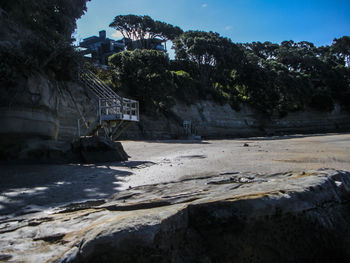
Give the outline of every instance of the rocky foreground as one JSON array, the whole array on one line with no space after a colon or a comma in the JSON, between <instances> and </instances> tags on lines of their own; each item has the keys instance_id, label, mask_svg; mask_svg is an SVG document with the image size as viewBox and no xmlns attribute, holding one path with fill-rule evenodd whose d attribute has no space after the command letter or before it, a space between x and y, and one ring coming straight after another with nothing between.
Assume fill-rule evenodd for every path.
<instances>
[{"instance_id":1,"label":"rocky foreground","mask_svg":"<svg viewBox=\"0 0 350 263\"><path fill-rule=\"evenodd\" d=\"M272 174L238 173L225 173L189 178L166 183L133 187L103 199L72 204L37 212L33 211L14 214L1 217L0 228L0 262L7 262L350 262L350 172L323 169L300 172L292 172Z\"/></svg>"}]
</instances>

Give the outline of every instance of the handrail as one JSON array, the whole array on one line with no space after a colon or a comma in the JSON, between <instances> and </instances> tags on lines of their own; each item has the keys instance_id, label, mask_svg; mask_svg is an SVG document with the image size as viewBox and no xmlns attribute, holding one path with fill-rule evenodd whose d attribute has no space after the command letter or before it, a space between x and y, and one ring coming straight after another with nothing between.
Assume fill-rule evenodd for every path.
<instances>
[{"instance_id":1,"label":"handrail","mask_svg":"<svg viewBox=\"0 0 350 263\"><path fill-rule=\"evenodd\" d=\"M139 103L138 101L122 97L117 94L92 72L86 69L80 72L80 79L85 85L95 96L97 100L97 112L94 123L89 122L83 118L78 120L78 136L91 134L87 134L96 131L105 125L109 125L109 121L117 121L115 120L124 121L139 121ZM81 126L83 120L85 128ZM115 133L116 131L112 132Z\"/></svg>"},{"instance_id":2,"label":"handrail","mask_svg":"<svg viewBox=\"0 0 350 263\"><path fill-rule=\"evenodd\" d=\"M112 89L105 84L104 84L102 80L101 80L92 72L88 70L85 70L82 74L82 76L84 76L92 82L94 82L95 85L99 87L101 92L109 97L121 97L115 93Z\"/></svg>"},{"instance_id":3,"label":"handrail","mask_svg":"<svg viewBox=\"0 0 350 263\"><path fill-rule=\"evenodd\" d=\"M116 94L116 93L111 90L109 90L103 86L93 78L91 76L87 75L83 75L83 81L90 86L95 93L102 97L121 97Z\"/></svg>"}]
</instances>

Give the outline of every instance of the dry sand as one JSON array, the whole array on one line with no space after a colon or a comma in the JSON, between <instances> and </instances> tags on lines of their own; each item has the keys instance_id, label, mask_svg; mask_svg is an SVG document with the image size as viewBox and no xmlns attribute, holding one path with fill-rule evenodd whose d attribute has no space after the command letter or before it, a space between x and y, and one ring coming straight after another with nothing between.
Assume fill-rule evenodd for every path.
<instances>
[{"instance_id":1,"label":"dry sand","mask_svg":"<svg viewBox=\"0 0 350 263\"><path fill-rule=\"evenodd\" d=\"M132 157L131 161L147 161L152 162L144 165L133 171L133 175L127 177L124 186L132 186L170 181L188 177L230 172L276 173L290 171L299 171L324 168L331 168L350 171L350 134L332 134L328 135L321 135L305 136L301 135L230 140L218 140L197 142L181 141L138 142L128 141L123 143L126 152Z\"/></svg>"},{"instance_id":2,"label":"dry sand","mask_svg":"<svg viewBox=\"0 0 350 263\"><path fill-rule=\"evenodd\" d=\"M44 210L48 211L60 205L87 200L102 199L121 190L139 185L159 183L173 181L192 177L222 173L246 172L259 173L274 173L292 171L299 171L323 168L331 168L350 171L350 134L330 134L322 135L305 136L301 135L277 137L243 139L229 140L193 141L126 141L122 142L126 151L131 157L128 162L97 165L4 165L0 166L0 217L15 213L25 213Z\"/></svg>"}]
</instances>

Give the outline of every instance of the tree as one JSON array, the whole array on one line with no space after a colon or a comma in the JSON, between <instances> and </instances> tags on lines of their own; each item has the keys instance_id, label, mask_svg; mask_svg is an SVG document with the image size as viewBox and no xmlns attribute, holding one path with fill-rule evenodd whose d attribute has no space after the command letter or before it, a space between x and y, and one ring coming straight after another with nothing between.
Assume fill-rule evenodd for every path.
<instances>
[{"instance_id":1,"label":"tree","mask_svg":"<svg viewBox=\"0 0 350 263\"><path fill-rule=\"evenodd\" d=\"M127 93L132 97L140 101L140 108L150 112L158 110L165 110L169 109L173 102L171 97L173 92L172 74L169 70L169 57L163 52L152 50L142 50L138 49L134 51L125 51L112 55L109 59L110 64L115 68L116 76L117 88Z\"/></svg>"},{"instance_id":2,"label":"tree","mask_svg":"<svg viewBox=\"0 0 350 263\"><path fill-rule=\"evenodd\" d=\"M243 45L246 50L248 50L257 56L263 59L274 59L276 56L276 50L278 50L279 46L278 44L274 44L270 42L267 41L263 43L259 42L257 42L247 43Z\"/></svg>"},{"instance_id":3,"label":"tree","mask_svg":"<svg viewBox=\"0 0 350 263\"><path fill-rule=\"evenodd\" d=\"M147 43L144 39L150 39L152 40L159 39L163 42L174 39L178 36L183 32L179 27L171 25L167 23L155 20L148 16L126 15L120 15L116 16L110 26L120 32L123 36L125 38L133 40L140 40L142 44L142 48L147 48Z\"/></svg>"},{"instance_id":4,"label":"tree","mask_svg":"<svg viewBox=\"0 0 350 263\"><path fill-rule=\"evenodd\" d=\"M231 68L240 63L242 58L242 52L238 46L232 43L230 39L222 37L217 33L200 31L187 31L174 40L174 48L177 60L189 61L197 65L198 73L202 83L209 86L211 79L215 77L215 71L218 72L222 71L226 68Z\"/></svg>"},{"instance_id":5,"label":"tree","mask_svg":"<svg viewBox=\"0 0 350 263\"><path fill-rule=\"evenodd\" d=\"M59 34L69 40L76 27L76 20L82 16L86 10L86 2L91 0L13 0L9 1L5 1L0 7L5 10L13 20L34 31L49 34L49 36L54 36L55 34Z\"/></svg>"},{"instance_id":6,"label":"tree","mask_svg":"<svg viewBox=\"0 0 350 263\"><path fill-rule=\"evenodd\" d=\"M350 46L349 41L350 37L346 36L334 40L331 46L319 47L318 50L320 58L322 61L324 66L319 78L323 85L323 90L326 86L328 90L327 94L340 103L344 107L342 108L350 109L350 69L349 65L350 53Z\"/></svg>"},{"instance_id":7,"label":"tree","mask_svg":"<svg viewBox=\"0 0 350 263\"><path fill-rule=\"evenodd\" d=\"M338 39L335 38L332 44L331 48L333 53L337 55L339 57L344 60L345 63L349 68L350 64L350 36L344 36Z\"/></svg>"},{"instance_id":8,"label":"tree","mask_svg":"<svg viewBox=\"0 0 350 263\"><path fill-rule=\"evenodd\" d=\"M199 31L186 31L173 40L176 59L165 63L156 53L129 53L117 54L111 62L115 67L120 87L126 88L146 105L172 105L172 96L189 104L198 99L207 99L219 102L230 103L236 110L240 102L245 102L267 114L278 114L283 115L293 111L301 110L308 106L324 111L332 111L335 102L339 103L345 108L349 108L350 100L349 44L348 37L335 39L332 46L316 47L313 43L305 41L295 42L291 40L276 44L269 42L257 42L241 44L232 43L230 39L222 37L218 33ZM155 23L148 17L142 17L139 24L143 26L142 30L128 30L137 34L136 38L145 37L156 36ZM135 16L134 24L141 17Z\"/></svg>"},{"instance_id":9,"label":"tree","mask_svg":"<svg viewBox=\"0 0 350 263\"><path fill-rule=\"evenodd\" d=\"M3 24L7 27L3 30L11 35L15 32L17 41L11 41L11 48L14 52L9 54L4 48L0 51L2 57L10 56L13 58L8 61L23 61L24 64L21 70L26 71L31 71L36 70L41 71L45 71L49 69L62 77L70 76L73 66L73 58L77 56L72 45L73 40L71 36L76 27L76 19L80 18L86 10L86 2L91 0L14 0L2 2L1 7L7 14L8 21Z\"/></svg>"}]
</instances>

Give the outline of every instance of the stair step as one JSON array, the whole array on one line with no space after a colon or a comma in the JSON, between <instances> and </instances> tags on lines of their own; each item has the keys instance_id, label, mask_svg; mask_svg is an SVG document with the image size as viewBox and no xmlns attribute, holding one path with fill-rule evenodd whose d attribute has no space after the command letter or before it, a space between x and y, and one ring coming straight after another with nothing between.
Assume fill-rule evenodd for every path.
<instances>
[{"instance_id":1,"label":"stair step","mask_svg":"<svg viewBox=\"0 0 350 263\"><path fill-rule=\"evenodd\" d=\"M80 81L94 94L98 101L98 115L95 121L91 124L85 122L87 118L81 117L86 127L80 128L80 121L78 121L79 128L78 131L82 136L92 135L100 129L104 127L105 131L112 131L105 136L112 137L123 132L119 130L124 130L127 125L122 122L139 122L139 105L138 101L133 100L121 97L116 93L92 72L88 70L83 70L80 74ZM103 125L109 125L109 121L121 121L121 125L117 125L116 129L109 128Z\"/></svg>"}]
</instances>

